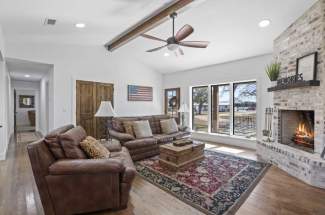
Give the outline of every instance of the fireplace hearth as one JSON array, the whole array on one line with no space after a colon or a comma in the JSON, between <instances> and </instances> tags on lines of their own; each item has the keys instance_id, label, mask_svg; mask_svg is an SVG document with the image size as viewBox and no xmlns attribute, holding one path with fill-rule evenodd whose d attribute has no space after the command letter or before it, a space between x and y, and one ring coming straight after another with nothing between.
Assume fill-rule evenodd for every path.
<instances>
[{"instance_id":1,"label":"fireplace hearth","mask_svg":"<svg viewBox=\"0 0 325 215\"><path fill-rule=\"evenodd\" d=\"M280 110L279 121L279 138L278 142L282 144L288 145L292 147L312 153L314 152L314 111L296 110Z\"/></svg>"}]
</instances>

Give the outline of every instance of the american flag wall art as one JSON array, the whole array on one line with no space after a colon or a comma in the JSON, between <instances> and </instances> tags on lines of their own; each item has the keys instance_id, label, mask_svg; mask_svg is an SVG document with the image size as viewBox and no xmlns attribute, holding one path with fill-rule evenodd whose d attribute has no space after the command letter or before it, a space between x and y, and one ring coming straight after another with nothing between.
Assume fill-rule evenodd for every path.
<instances>
[{"instance_id":1,"label":"american flag wall art","mask_svg":"<svg viewBox=\"0 0 325 215\"><path fill-rule=\"evenodd\" d=\"M151 87L146 86L128 85L128 101L153 101L153 88Z\"/></svg>"}]
</instances>

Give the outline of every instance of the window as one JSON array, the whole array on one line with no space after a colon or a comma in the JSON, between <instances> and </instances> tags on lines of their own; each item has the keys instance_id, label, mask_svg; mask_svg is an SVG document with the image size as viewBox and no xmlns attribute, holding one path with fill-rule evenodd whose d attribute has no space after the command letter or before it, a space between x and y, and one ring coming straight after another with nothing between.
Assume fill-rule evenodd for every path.
<instances>
[{"instance_id":1,"label":"window","mask_svg":"<svg viewBox=\"0 0 325 215\"><path fill-rule=\"evenodd\" d=\"M211 112L212 110L211 125L211 132L215 133L226 134L230 134L231 111L230 109L231 88L229 84L225 85L221 85L217 86L217 85L211 87L212 97L212 105Z\"/></svg>"},{"instance_id":2,"label":"window","mask_svg":"<svg viewBox=\"0 0 325 215\"><path fill-rule=\"evenodd\" d=\"M193 87L192 90L192 129L196 131L203 131L208 132L208 111L209 107L208 100L208 89L207 85L202 87Z\"/></svg>"},{"instance_id":3,"label":"window","mask_svg":"<svg viewBox=\"0 0 325 215\"><path fill-rule=\"evenodd\" d=\"M241 136L248 138L256 138L256 82L250 82L248 83L235 83L233 86L234 102L233 116L234 114L234 135Z\"/></svg>"},{"instance_id":4,"label":"window","mask_svg":"<svg viewBox=\"0 0 325 215\"><path fill-rule=\"evenodd\" d=\"M192 87L192 130L196 131L209 132L209 126L212 133L238 136L250 139L256 138L256 109L257 87L256 82L238 82L234 83L196 87ZM209 103L209 96L211 96L211 103ZM209 112L210 108L212 112Z\"/></svg>"}]
</instances>

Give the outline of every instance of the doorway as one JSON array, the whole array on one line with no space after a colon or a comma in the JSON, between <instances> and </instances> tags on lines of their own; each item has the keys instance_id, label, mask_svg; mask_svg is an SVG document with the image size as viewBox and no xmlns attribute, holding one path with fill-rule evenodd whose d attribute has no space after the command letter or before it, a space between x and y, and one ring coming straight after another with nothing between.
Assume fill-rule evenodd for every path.
<instances>
[{"instance_id":1,"label":"doorway","mask_svg":"<svg viewBox=\"0 0 325 215\"><path fill-rule=\"evenodd\" d=\"M100 105L101 101L110 101L114 107L113 97L114 93L114 85L110 83L103 83L97 82L76 80L76 120L77 124L83 127L86 131L88 135L95 137L99 139L105 138L107 134L106 129L106 120L102 118L96 118L94 116Z\"/></svg>"},{"instance_id":2,"label":"doorway","mask_svg":"<svg viewBox=\"0 0 325 215\"><path fill-rule=\"evenodd\" d=\"M35 141L48 132L48 114L49 116L48 107L49 97L54 92L49 92L49 88L48 85L52 80L51 72L53 71L53 66L51 65L17 59L13 59L9 58L6 62L10 76L12 96L12 118L15 136L17 140L17 143L29 143Z\"/></svg>"}]
</instances>

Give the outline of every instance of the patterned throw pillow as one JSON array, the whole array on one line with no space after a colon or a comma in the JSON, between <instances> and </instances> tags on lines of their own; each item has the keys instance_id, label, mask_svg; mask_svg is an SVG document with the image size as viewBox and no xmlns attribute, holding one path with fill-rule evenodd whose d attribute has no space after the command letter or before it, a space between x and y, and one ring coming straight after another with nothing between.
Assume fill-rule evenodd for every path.
<instances>
[{"instance_id":1,"label":"patterned throw pillow","mask_svg":"<svg viewBox=\"0 0 325 215\"><path fill-rule=\"evenodd\" d=\"M134 121L133 124L133 130L136 137L137 138L142 138L151 137L153 136L150 125L148 120L144 120L142 121Z\"/></svg>"},{"instance_id":2,"label":"patterned throw pillow","mask_svg":"<svg viewBox=\"0 0 325 215\"><path fill-rule=\"evenodd\" d=\"M134 137L135 135L133 129L133 121L124 121L123 124L125 131L125 133L127 133Z\"/></svg>"},{"instance_id":3,"label":"patterned throw pillow","mask_svg":"<svg viewBox=\"0 0 325 215\"><path fill-rule=\"evenodd\" d=\"M97 159L105 159L110 157L110 153L108 149L97 140L94 138L90 136L87 136L80 144L81 147L86 153L90 158Z\"/></svg>"},{"instance_id":4,"label":"patterned throw pillow","mask_svg":"<svg viewBox=\"0 0 325 215\"><path fill-rule=\"evenodd\" d=\"M160 121L162 132L162 133L166 134L170 134L178 132L178 127L176 122L174 118L170 118L172 119L162 120Z\"/></svg>"}]
</instances>

